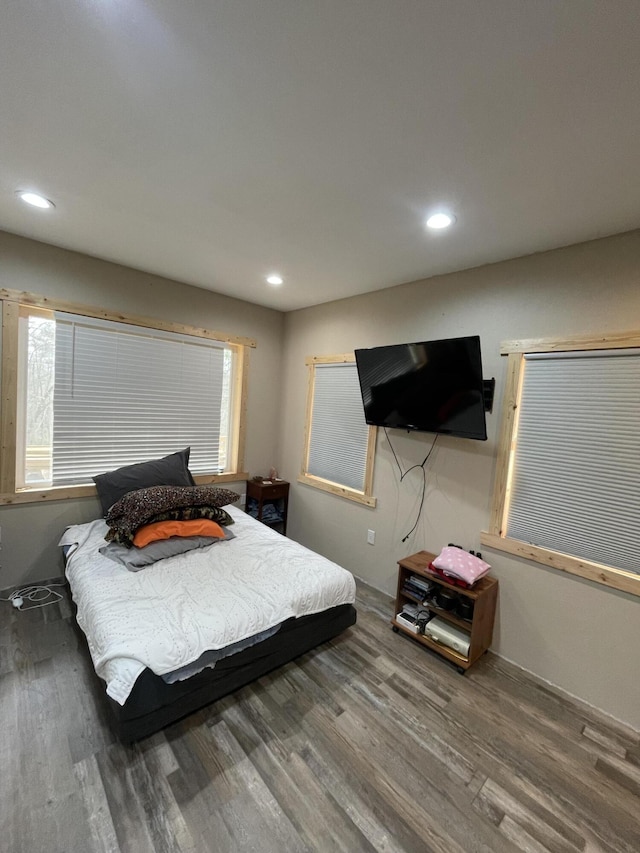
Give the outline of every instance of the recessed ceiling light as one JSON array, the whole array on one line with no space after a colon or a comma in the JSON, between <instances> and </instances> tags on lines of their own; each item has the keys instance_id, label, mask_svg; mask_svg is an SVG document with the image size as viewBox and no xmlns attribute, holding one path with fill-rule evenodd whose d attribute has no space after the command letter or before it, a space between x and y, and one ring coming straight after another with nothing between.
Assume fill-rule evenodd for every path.
<instances>
[{"instance_id":1,"label":"recessed ceiling light","mask_svg":"<svg viewBox=\"0 0 640 853\"><path fill-rule=\"evenodd\" d=\"M446 228L455 222L455 218L453 215L443 212L438 212L433 214L427 219L426 224L428 228L437 230Z\"/></svg>"},{"instance_id":2,"label":"recessed ceiling light","mask_svg":"<svg viewBox=\"0 0 640 853\"><path fill-rule=\"evenodd\" d=\"M267 276L266 280L269 284L274 286L278 286L283 284L283 279L280 275L276 274L272 274Z\"/></svg>"},{"instance_id":3,"label":"recessed ceiling light","mask_svg":"<svg viewBox=\"0 0 640 853\"><path fill-rule=\"evenodd\" d=\"M34 192L22 191L17 191L18 197L26 203L33 206L43 209L48 209L56 207L50 200Z\"/></svg>"}]
</instances>

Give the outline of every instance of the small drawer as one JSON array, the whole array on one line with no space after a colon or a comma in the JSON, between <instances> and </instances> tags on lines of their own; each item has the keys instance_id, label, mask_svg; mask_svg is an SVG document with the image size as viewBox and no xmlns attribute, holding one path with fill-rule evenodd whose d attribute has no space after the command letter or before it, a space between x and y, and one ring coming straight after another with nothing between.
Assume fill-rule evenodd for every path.
<instances>
[{"instance_id":1,"label":"small drawer","mask_svg":"<svg viewBox=\"0 0 640 853\"><path fill-rule=\"evenodd\" d=\"M285 497L288 493L288 484L276 484L269 486L262 486L261 492L263 499L267 500Z\"/></svg>"},{"instance_id":2,"label":"small drawer","mask_svg":"<svg viewBox=\"0 0 640 853\"><path fill-rule=\"evenodd\" d=\"M289 490L289 483L286 481L275 483L264 484L260 482L249 481L247 484L247 496L260 500L272 500L287 497Z\"/></svg>"}]
</instances>

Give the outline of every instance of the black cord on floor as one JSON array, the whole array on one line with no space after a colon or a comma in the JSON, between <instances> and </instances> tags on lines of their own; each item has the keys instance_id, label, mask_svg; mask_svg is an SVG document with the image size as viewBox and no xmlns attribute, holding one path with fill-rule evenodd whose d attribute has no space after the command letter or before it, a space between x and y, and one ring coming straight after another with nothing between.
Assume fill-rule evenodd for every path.
<instances>
[{"instance_id":1,"label":"black cord on floor","mask_svg":"<svg viewBox=\"0 0 640 853\"><path fill-rule=\"evenodd\" d=\"M400 483L404 480L405 476L413 470L419 468L422 470L423 480L422 492L419 509L417 514L415 523L411 529L401 541L404 543L411 535L417 527L422 511L424 503L426 491L426 478L425 465L434 449L438 438L438 434L436 434L430 449L421 463L412 466L404 472L403 472L396 453L393 447L386 427L384 427L385 434L398 468L400 475Z\"/></svg>"}]
</instances>

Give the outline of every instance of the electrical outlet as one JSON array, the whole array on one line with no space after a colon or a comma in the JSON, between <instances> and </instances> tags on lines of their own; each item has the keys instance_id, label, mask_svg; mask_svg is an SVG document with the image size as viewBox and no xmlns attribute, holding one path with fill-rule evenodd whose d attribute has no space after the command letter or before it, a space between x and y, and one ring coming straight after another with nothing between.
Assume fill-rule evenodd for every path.
<instances>
[{"instance_id":1,"label":"electrical outlet","mask_svg":"<svg viewBox=\"0 0 640 853\"><path fill-rule=\"evenodd\" d=\"M367 534L367 543L371 545L375 545L375 531L371 529L368 529Z\"/></svg>"}]
</instances>

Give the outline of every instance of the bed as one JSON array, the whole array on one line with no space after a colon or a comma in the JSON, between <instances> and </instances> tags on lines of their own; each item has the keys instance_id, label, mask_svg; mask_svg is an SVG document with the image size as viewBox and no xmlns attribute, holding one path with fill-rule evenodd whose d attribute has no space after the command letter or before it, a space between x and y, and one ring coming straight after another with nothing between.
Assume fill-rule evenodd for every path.
<instances>
[{"instance_id":1,"label":"bed","mask_svg":"<svg viewBox=\"0 0 640 853\"><path fill-rule=\"evenodd\" d=\"M66 553L65 571L76 609L76 619L87 640L95 670L106 683L107 700L113 712L114 728L123 742L136 741L226 695L341 633L356 621L354 580L350 572L261 524L236 507L228 506L235 538L163 560L134 573L100 553L107 527L104 519L68 528L60 542Z\"/></svg>"}]
</instances>

